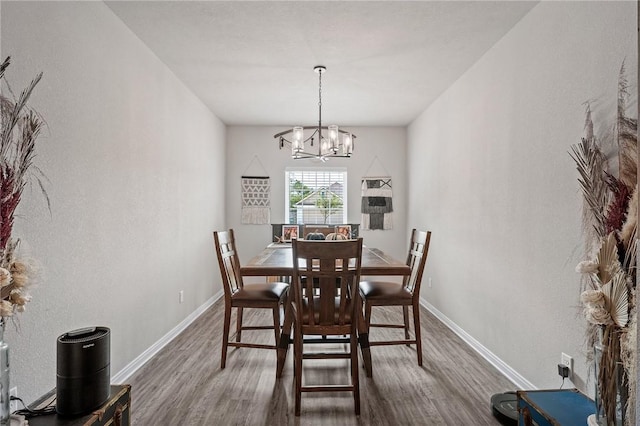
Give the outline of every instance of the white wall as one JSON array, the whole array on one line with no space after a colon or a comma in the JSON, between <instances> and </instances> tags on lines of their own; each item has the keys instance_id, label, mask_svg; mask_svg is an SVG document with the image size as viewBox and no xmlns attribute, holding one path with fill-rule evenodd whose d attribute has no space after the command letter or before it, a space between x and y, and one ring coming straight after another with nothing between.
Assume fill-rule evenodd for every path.
<instances>
[{"instance_id":1,"label":"white wall","mask_svg":"<svg viewBox=\"0 0 640 426\"><path fill-rule=\"evenodd\" d=\"M406 132L405 128L387 127L366 127L362 128L348 127L357 137L353 156L349 159L334 158L324 163L319 163L312 160L293 160L286 149L279 150L277 140L272 136L286 128L282 127L254 127L230 126L227 130L227 189L226 206L227 226L234 229L238 242L241 260L245 262L255 255L271 241L271 225L241 225L241 175L266 175L271 177L271 223L282 223L284 219L284 176L286 167L347 167L348 179L348 223L360 223L361 178L366 175L392 175L394 214L394 225L392 230L361 231L360 235L364 238L364 245L381 248L400 259L405 259L409 232L406 217Z\"/></svg>"},{"instance_id":2,"label":"white wall","mask_svg":"<svg viewBox=\"0 0 640 426\"><path fill-rule=\"evenodd\" d=\"M626 55L630 82L637 82L636 2L541 2L415 121L408 128L408 222L434 231L426 277L433 277L433 288L423 287L421 296L538 388L556 388L561 382L556 369L562 351L574 357L576 375L574 385L591 393L584 353L584 322L579 305L579 277L573 269L582 258L581 199L575 167L567 152L571 144L578 143L583 133L584 101L595 99L596 123L603 121L606 107L614 104L619 67Z\"/></svg>"},{"instance_id":3,"label":"white wall","mask_svg":"<svg viewBox=\"0 0 640 426\"><path fill-rule=\"evenodd\" d=\"M56 368L56 337L67 331L94 324L111 327L111 371L114 375L220 290L211 230L225 226L224 204L214 201L225 195L225 127L102 2L2 2L2 54L12 56L13 62L6 75L15 90L21 89L40 70L45 76L33 95L32 104L48 122L48 129L38 143L36 162L50 181L47 187L51 203L51 215L37 189L25 192L14 231L42 265L44 275L40 286L33 291L33 300L18 320L18 332L10 324L6 336L11 348L11 383L28 403L55 386ZM178 304L178 290L185 290L185 303Z\"/></svg>"}]
</instances>

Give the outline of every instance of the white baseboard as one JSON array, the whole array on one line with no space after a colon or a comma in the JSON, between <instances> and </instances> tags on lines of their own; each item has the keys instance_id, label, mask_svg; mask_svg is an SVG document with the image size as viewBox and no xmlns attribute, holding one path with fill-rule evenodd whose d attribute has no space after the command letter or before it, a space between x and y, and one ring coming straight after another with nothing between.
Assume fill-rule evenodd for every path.
<instances>
[{"instance_id":1,"label":"white baseboard","mask_svg":"<svg viewBox=\"0 0 640 426\"><path fill-rule=\"evenodd\" d=\"M420 301L422 305L473 349L477 352L484 358L509 380L516 385L518 389L526 389L533 390L537 389L532 383L527 380L516 371L490 351L474 338L452 321L445 315L428 302L421 297ZM220 298L224 295L220 292L213 296L170 331L111 378L111 383L123 383L194 321Z\"/></svg>"},{"instance_id":2,"label":"white baseboard","mask_svg":"<svg viewBox=\"0 0 640 426\"><path fill-rule=\"evenodd\" d=\"M111 382L116 384L123 383L163 348L184 330L203 313L219 299L223 296L222 290L209 299L159 340L147 349L116 374L111 377Z\"/></svg>"},{"instance_id":3,"label":"white baseboard","mask_svg":"<svg viewBox=\"0 0 640 426\"><path fill-rule=\"evenodd\" d=\"M420 298L420 303L466 343L483 357L519 389L534 390L538 389L534 385L485 347L479 342L432 305L422 298Z\"/></svg>"}]
</instances>

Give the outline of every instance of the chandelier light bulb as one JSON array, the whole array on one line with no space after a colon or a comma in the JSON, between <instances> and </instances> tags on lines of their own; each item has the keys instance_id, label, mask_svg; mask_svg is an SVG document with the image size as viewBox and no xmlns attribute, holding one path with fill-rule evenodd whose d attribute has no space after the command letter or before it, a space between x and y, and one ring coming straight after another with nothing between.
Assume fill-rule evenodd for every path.
<instances>
[{"instance_id":1,"label":"chandelier light bulb","mask_svg":"<svg viewBox=\"0 0 640 426\"><path fill-rule=\"evenodd\" d=\"M300 152L303 151L304 147L304 132L303 127L299 126L295 126L297 127L293 127L292 144L292 150L296 152Z\"/></svg>"},{"instance_id":2,"label":"chandelier light bulb","mask_svg":"<svg viewBox=\"0 0 640 426\"><path fill-rule=\"evenodd\" d=\"M336 125L329 125L328 128L329 145L331 150L334 154L338 152L339 142L339 135L338 126Z\"/></svg>"},{"instance_id":3,"label":"chandelier light bulb","mask_svg":"<svg viewBox=\"0 0 640 426\"><path fill-rule=\"evenodd\" d=\"M330 144L328 140L326 138L322 138L321 147L321 154L326 154L328 153L330 148Z\"/></svg>"},{"instance_id":4,"label":"chandelier light bulb","mask_svg":"<svg viewBox=\"0 0 640 426\"><path fill-rule=\"evenodd\" d=\"M353 151L353 146L352 137L351 133L348 133L344 135L343 144L343 154L346 155L350 155Z\"/></svg>"}]
</instances>

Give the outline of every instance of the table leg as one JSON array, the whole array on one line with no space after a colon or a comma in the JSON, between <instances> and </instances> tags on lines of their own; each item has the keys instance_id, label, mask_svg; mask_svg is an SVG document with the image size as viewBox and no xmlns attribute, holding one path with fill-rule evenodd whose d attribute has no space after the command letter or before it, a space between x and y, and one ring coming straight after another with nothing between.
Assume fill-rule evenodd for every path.
<instances>
[{"instance_id":1,"label":"table leg","mask_svg":"<svg viewBox=\"0 0 640 426\"><path fill-rule=\"evenodd\" d=\"M277 351L277 363L276 378L282 377L285 362L289 346L291 342L291 329L293 321L293 310L291 306L291 301L288 296L285 307L284 320L283 326Z\"/></svg>"}]
</instances>

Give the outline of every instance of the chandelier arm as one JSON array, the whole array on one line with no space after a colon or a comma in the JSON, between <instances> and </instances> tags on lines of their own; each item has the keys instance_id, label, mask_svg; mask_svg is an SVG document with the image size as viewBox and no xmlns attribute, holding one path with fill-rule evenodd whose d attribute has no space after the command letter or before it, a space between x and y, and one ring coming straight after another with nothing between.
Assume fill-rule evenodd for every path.
<instances>
[{"instance_id":1,"label":"chandelier arm","mask_svg":"<svg viewBox=\"0 0 640 426\"><path fill-rule=\"evenodd\" d=\"M293 129L290 129L283 131L274 135L274 139L288 134L293 133ZM316 134L318 127L314 125L315 126L305 126L301 127L305 130L307 130L312 129L316 131L312 135L312 136ZM306 141L311 138L309 138L305 139L305 143ZM323 127L323 129L327 129L327 127Z\"/></svg>"},{"instance_id":2,"label":"chandelier arm","mask_svg":"<svg viewBox=\"0 0 640 426\"><path fill-rule=\"evenodd\" d=\"M283 131L274 135L273 137L276 138L292 133L293 132L292 128L287 130ZM353 139L357 138L357 136L351 132L340 129L338 129L338 132L342 134L351 134ZM316 134L318 129L318 127L314 125L315 126L303 126L302 128L305 130L313 129L317 131L312 134L312 136ZM322 126L321 129L324 130L328 130L328 126ZM305 142L311 138L310 136L309 138L305 139ZM286 139L284 140L288 142L292 142Z\"/></svg>"}]
</instances>

